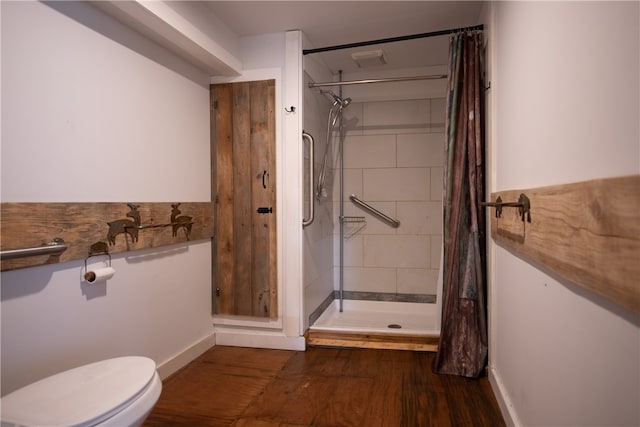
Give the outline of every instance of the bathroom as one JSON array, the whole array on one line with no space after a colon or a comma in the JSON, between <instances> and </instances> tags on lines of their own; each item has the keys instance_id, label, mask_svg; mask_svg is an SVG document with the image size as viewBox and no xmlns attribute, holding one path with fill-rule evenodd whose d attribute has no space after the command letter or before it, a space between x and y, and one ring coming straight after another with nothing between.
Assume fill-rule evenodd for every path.
<instances>
[{"instance_id":1,"label":"bathroom","mask_svg":"<svg viewBox=\"0 0 640 427\"><path fill-rule=\"evenodd\" d=\"M88 4L2 3L2 202L210 202L209 72L202 70L202 59L187 60ZM266 332L252 334L245 325L212 324L211 242L199 241L113 256L114 277L104 287L88 287L81 283L82 260L2 273L2 394L61 370L95 360L130 354L143 354L155 360L164 378L213 345L252 345L303 350L308 315L328 296L331 287L302 289L301 228L304 148L300 136L307 119L284 111L308 103L302 69L303 37L290 32L238 37L221 24L206 34L227 48L229 66L242 69L248 79L276 79L280 89L276 95L279 140L288 141L281 162L300 166L280 169L282 199L278 199L279 229L286 229L279 255L281 315L276 321L254 322ZM500 55L488 54L491 83L487 139L504 141L489 154L489 167L498 172L488 180L491 190L537 186L638 172L637 129L628 127L638 117L638 104L622 81L638 82L638 5L632 2L611 8L603 3L543 4L500 2L487 4L479 19ZM490 305L490 370L513 418L525 424L541 424L540 414L550 414L575 425L586 420L574 407L590 408L584 416L619 414L620 424L638 424L638 323L622 310L563 285L500 248L493 248L495 260ZM383 96L368 101L345 86L343 96L354 100L345 110L345 122L357 117L366 102L396 102ZM556 43L568 33L585 36L588 48L567 59L566 44ZM333 228L326 243L333 250L326 272L333 280L336 251ZM605 80L607 84L583 92L581 83ZM324 112L316 125L319 142L328 116ZM538 115L534 126L520 115L523 109ZM195 26L207 13L184 13ZM615 351L592 352L594 339ZM334 222L336 205L318 204L316 210L331 210ZM434 295L433 288L417 291L412 288L404 293ZM315 81L331 80L331 76L310 72ZM621 78L603 79L614 66ZM430 245L429 270L438 251ZM624 46L632 59L610 46ZM384 227L371 218L365 227ZM544 61L530 52L547 51ZM626 109L624 114L613 113L621 103ZM362 215L355 206L348 206L354 216ZM355 145L361 135L347 135ZM518 99L525 96L530 100L524 107ZM535 170L554 171L541 177ZM586 132L583 123L597 127ZM362 229L351 240L362 239ZM436 175L438 166L426 166ZM556 94L569 91L560 101ZM584 379L585 369L594 374ZM594 335L583 334L586 326ZM529 162L514 162L524 156Z\"/></svg>"}]
</instances>

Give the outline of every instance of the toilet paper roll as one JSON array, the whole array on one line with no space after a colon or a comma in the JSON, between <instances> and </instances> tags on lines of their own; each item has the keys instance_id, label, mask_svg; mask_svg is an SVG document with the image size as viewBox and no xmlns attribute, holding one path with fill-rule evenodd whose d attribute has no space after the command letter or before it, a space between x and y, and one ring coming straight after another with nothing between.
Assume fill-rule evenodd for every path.
<instances>
[{"instance_id":1,"label":"toilet paper roll","mask_svg":"<svg viewBox=\"0 0 640 427\"><path fill-rule=\"evenodd\" d=\"M111 267L106 267L88 271L84 276L85 280L89 283L93 283L99 281L105 281L113 277L115 270Z\"/></svg>"}]
</instances>

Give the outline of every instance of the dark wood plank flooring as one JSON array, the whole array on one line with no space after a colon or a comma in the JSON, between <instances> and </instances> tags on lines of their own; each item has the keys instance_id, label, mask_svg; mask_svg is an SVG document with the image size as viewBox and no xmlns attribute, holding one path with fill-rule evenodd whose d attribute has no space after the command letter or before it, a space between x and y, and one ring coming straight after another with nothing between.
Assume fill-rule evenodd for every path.
<instances>
[{"instance_id":1,"label":"dark wood plank flooring","mask_svg":"<svg viewBox=\"0 0 640 427\"><path fill-rule=\"evenodd\" d=\"M162 396L143 426L232 426L236 427L311 426L440 426L501 426L505 425L487 378L473 379L433 374L430 367L435 353L392 350L329 348L312 347L305 352L216 346L164 381Z\"/></svg>"}]
</instances>

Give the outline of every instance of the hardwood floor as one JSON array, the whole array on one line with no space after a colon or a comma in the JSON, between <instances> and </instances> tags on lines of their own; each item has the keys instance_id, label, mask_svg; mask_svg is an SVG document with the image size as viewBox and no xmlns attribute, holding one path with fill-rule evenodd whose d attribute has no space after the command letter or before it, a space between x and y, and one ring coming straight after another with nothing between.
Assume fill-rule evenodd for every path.
<instances>
[{"instance_id":1,"label":"hardwood floor","mask_svg":"<svg viewBox=\"0 0 640 427\"><path fill-rule=\"evenodd\" d=\"M232 426L236 427L311 426L411 426L501 426L505 425L487 378L473 379L432 374L431 365L434 353L390 350L330 348L311 347L305 352L216 346L165 381L160 399L145 423L144 427L163 426Z\"/></svg>"}]
</instances>

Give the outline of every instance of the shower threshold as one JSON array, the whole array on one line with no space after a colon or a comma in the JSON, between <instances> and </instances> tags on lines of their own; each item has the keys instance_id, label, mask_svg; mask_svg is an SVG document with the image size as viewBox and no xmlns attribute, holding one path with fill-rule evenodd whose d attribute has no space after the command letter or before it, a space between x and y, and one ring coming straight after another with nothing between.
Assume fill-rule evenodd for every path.
<instances>
[{"instance_id":1,"label":"shower threshold","mask_svg":"<svg viewBox=\"0 0 640 427\"><path fill-rule=\"evenodd\" d=\"M424 351L437 351L440 330L435 329L436 304L372 301L350 300L343 300L343 312L339 312L339 302L335 301L329 306L305 334L307 345L314 346L348 347Z\"/></svg>"}]
</instances>

